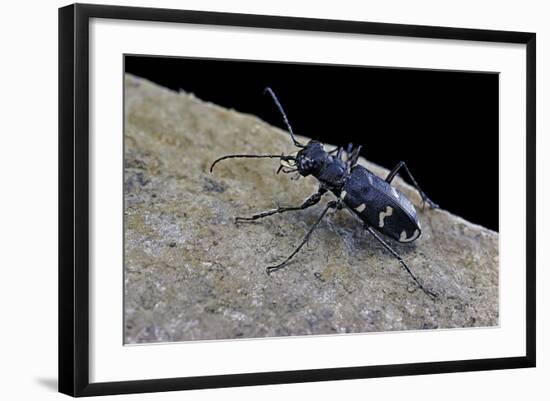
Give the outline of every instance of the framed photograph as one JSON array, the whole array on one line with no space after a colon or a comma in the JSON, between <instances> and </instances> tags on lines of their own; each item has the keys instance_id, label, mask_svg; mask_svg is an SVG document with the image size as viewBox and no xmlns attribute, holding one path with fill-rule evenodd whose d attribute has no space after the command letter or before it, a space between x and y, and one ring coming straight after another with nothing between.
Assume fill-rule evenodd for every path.
<instances>
[{"instance_id":1,"label":"framed photograph","mask_svg":"<svg viewBox=\"0 0 550 401\"><path fill-rule=\"evenodd\" d=\"M531 367L535 366L535 33L530 33L272 16L77 4L59 9L59 391L74 396L83 396Z\"/></svg>"}]
</instances>

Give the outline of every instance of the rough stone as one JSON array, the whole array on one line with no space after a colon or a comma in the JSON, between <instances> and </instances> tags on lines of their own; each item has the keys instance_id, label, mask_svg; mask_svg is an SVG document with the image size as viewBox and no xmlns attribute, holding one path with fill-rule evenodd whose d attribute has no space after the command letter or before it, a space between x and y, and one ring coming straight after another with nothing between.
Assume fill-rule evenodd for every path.
<instances>
[{"instance_id":1,"label":"rough stone","mask_svg":"<svg viewBox=\"0 0 550 401\"><path fill-rule=\"evenodd\" d=\"M297 205L317 189L315 178L302 178L297 183L284 174L275 175L277 160L235 160L218 164L213 175L209 171L210 163L218 157L229 153L294 152L287 134L257 118L202 101L191 94L174 92L128 74L125 78L125 339L126 343L160 342L301 335L498 326L499 269L498 234L442 210L421 209L421 202L417 192L398 178L393 183L415 203L423 229L422 237L409 246L389 241L404 258L419 279L440 296L434 301L417 288L398 262L345 211L329 214L307 244L287 268L268 276L264 267L280 262L294 249L319 214L322 206L273 216L250 224L234 224L234 216L245 216L280 205ZM361 164L382 177L387 170L361 159Z\"/></svg>"}]
</instances>

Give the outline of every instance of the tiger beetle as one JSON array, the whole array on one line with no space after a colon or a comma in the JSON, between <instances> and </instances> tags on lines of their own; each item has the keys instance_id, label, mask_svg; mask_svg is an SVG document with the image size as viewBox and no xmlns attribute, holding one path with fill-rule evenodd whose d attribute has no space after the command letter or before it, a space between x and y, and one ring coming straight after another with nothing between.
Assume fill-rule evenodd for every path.
<instances>
[{"instance_id":1,"label":"tiger beetle","mask_svg":"<svg viewBox=\"0 0 550 401\"><path fill-rule=\"evenodd\" d=\"M276 173L300 173L297 177L313 175L320 183L317 192L308 197L301 205L293 207L280 207L258 213L250 217L235 217L236 222L252 221L276 214L290 211L303 210L319 203L323 195L330 191L337 198L328 202L315 222L310 228L301 242L291 254L281 263L265 268L268 274L284 268L301 249L330 209L340 210L344 208L360 219L365 229L388 251L395 257L421 290L431 298L435 298L436 294L425 288L411 271L400 255L382 238L381 233L401 243L411 243L421 236L421 227L414 206L404 194L390 184L400 170L404 170L423 200L423 206L426 202L432 208L438 208L438 205L431 201L421 189L404 162L399 162L390 172L385 179L380 178L364 167L358 164L361 146L348 145L347 150L339 147L327 152L319 141L311 140L306 144L300 143L295 136L286 114L277 97L271 88L267 87L265 91L270 95L281 114L293 142L299 151L290 155L274 155L236 154L223 156L214 161L210 168L210 173L218 162L231 158L271 158L280 159L280 166Z\"/></svg>"}]
</instances>

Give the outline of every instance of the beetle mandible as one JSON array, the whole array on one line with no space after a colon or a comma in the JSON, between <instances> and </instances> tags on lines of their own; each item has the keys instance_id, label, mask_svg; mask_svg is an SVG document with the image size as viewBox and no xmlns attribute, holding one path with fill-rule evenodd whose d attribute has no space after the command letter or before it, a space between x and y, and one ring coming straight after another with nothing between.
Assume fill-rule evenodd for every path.
<instances>
[{"instance_id":1,"label":"beetle mandible","mask_svg":"<svg viewBox=\"0 0 550 401\"><path fill-rule=\"evenodd\" d=\"M341 146L327 152L319 141L311 140L306 144L300 143L295 136L286 114L277 97L271 88L267 87L264 91L270 95L282 116L294 145L300 150L292 155L272 155L234 154L221 157L215 160L210 167L210 173L218 162L231 158L273 158L280 159L280 166L277 172L291 173L296 172L305 177L311 175L320 182L317 192L308 197L301 205L293 207L281 207L261 212L249 217L236 217L235 222L251 221L280 213L305 209L317 204L328 191L333 193L337 199L328 202L315 222L310 228L301 242L296 248L282 263L265 268L268 274L285 267L307 242L313 232L330 209L347 209L363 223L365 229L388 251L395 257L421 290L434 299L436 294L425 288L412 272L399 254L381 237L380 233L402 243L408 243L417 240L421 234L421 226L412 202L401 192L390 184L400 170L404 170L419 193L424 203L428 203L431 208L438 208L438 205L431 201L421 189L404 162L399 162L390 172L385 179L380 178L364 167L358 164L361 146L354 147L350 143L346 151Z\"/></svg>"}]
</instances>

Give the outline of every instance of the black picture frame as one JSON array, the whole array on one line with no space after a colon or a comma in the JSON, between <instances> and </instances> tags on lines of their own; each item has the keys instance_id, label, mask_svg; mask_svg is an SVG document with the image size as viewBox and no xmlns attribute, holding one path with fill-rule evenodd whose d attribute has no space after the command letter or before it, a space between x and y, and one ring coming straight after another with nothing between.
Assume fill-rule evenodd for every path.
<instances>
[{"instance_id":1,"label":"black picture frame","mask_svg":"<svg viewBox=\"0 0 550 401\"><path fill-rule=\"evenodd\" d=\"M84 396L242 386L426 374L534 367L536 362L536 294L535 282L536 206L535 201L536 37L534 33L424 26L258 15L98 5L75 4L59 8L59 391L72 396ZM89 202L90 189L89 184L89 23L92 18L150 21L227 26L345 33L524 44L526 48L526 182L527 186L526 201L526 352L524 356L500 358L337 368L187 377L116 382L90 383L89 376Z\"/></svg>"}]
</instances>

